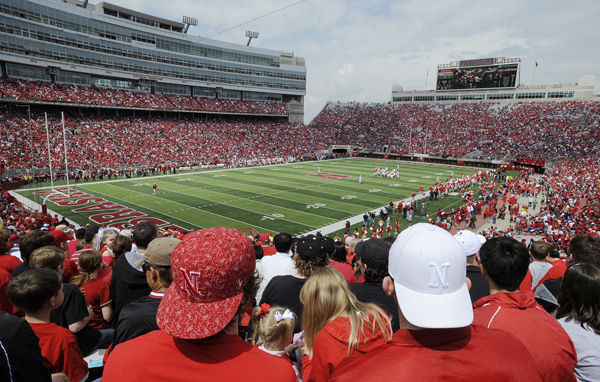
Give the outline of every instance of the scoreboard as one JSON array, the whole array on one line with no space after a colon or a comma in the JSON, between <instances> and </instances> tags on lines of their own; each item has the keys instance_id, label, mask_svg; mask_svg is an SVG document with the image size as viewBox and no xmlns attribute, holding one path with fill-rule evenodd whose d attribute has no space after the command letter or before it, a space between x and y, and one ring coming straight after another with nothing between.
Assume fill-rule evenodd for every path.
<instances>
[{"instance_id":1,"label":"scoreboard","mask_svg":"<svg viewBox=\"0 0 600 382\"><path fill-rule=\"evenodd\" d=\"M491 58L466 60L455 62L445 65L438 65L436 90L458 90L481 89L506 88L512 88L516 87L519 73L520 59Z\"/></svg>"}]
</instances>

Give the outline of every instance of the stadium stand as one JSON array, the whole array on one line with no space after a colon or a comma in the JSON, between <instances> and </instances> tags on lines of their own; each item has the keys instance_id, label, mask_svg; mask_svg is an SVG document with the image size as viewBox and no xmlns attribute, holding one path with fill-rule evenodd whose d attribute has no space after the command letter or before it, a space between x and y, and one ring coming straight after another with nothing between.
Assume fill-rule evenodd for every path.
<instances>
[{"instance_id":1,"label":"stadium stand","mask_svg":"<svg viewBox=\"0 0 600 382\"><path fill-rule=\"evenodd\" d=\"M156 94L130 91L126 90L59 84L40 81L10 80L2 79L0 83L0 97L14 100L89 105L167 110L180 110L228 113L283 115L287 115L286 106L282 102L266 101L239 100L224 98L219 99L168 94Z\"/></svg>"},{"instance_id":2,"label":"stadium stand","mask_svg":"<svg viewBox=\"0 0 600 382\"><path fill-rule=\"evenodd\" d=\"M369 104L339 105L331 102L310 124L315 128L336 128L338 132L331 144L360 144L367 150L381 151L384 145L390 145L390 152L407 153L423 153L435 156L459 158L478 150L482 152L482 159L523 158L544 158L548 161L589 156L593 153L600 122L600 102L569 101L565 102L528 102L504 105L489 103L464 103L449 105Z\"/></svg>"}]
</instances>

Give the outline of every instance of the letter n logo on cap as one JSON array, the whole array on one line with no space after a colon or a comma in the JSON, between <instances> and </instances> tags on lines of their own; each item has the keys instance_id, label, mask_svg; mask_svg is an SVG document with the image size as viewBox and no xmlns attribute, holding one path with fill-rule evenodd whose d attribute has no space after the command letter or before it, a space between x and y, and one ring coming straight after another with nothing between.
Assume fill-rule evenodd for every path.
<instances>
[{"instance_id":1,"label":"letter n logo on cap","mask_svg":"<svg viewBox=\"0 0 600 382\"><path fill-rule=\"evenodd\" d=\"M447 280L448 275L448 271L450 264L446 263L439 265L435 263L429 263L430 271L430 279L428 285L431 288L438 288L441 286L442 288L446 288L450 285Z\"/></svg>"},{"instance_id":2,"label":"letter n logo on cap","mask_svg":"<svg viewBox=\"0 0 600 382\"><path fill-rule=\"evenodd\" d=\"M191 295L198 295L198 289L197 280L200 274L199 272L189 272L189 275L186 269L180 267L180 271L183 275L181 289Z\"/></svg>"}]
</instances>

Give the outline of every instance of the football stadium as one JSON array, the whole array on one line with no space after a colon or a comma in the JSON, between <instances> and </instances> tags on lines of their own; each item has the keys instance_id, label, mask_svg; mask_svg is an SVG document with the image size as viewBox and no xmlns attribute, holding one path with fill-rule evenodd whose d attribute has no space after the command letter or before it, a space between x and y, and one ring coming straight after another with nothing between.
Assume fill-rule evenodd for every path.
<instances>
[{"instance_id":1,"label":"football stadium","mask_svg":"<svg viewBox=\"0 0 600 382\"><path fill-rule=\"evenodd\" d=\"M1 381L147 381L212 380L369 381L386 374L391 380L600 381L600 160L600 105L595 76L581 72L576 83L525 85L525 61L519 57L465 57L437 65L435 89L409 90L394 84L383 102L332 100L321 104L315 117L306 123L307 72L312 60L287 51L250 46L259 33L248 31L246 45L191 34L199 20L184 15L181 22L106 2L93 4L85 0L0 0L0 367ZM267 16L308 1L303 0L261 16ZM463 371L466 358L476 366Z\"/></svg>"}]
</instances>

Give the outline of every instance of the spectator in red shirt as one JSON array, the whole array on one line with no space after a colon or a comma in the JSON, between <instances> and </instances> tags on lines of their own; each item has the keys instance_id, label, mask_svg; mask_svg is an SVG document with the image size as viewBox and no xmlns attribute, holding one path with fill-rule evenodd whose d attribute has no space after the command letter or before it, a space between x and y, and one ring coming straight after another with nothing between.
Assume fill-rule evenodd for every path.
<instances>
[{"instance_id":1,"label":"spectator in red shirt","mask_svg":"<svg viewBox=\"0 0 600 382\"><path fill-rule=\"evenodd\" d=\"M60 306L64 300L62 277L58 272L45 268L28 270L11 281L8 290L9 297L15 305L25 312L25 320L28 321L39 340L42 354L51 373L65 373L71 381L83 381L88 374L88 367L77 344L77 339L69 330L50 322L50 314L52 310Z\"/></svg>"},{"instance_id":2,"label":"spectator in red shirt","mask_svg":"<svg viewBox=\"0 0 600 382\"><path fill-rule=\"evenodd\" d=\"M330 259L329 265L333 267L339 271L344 277L347 280L348 284L352 284L356 283L356 279L354 275L354 271L351 265L346 262L347 256L346 248L344 244L340 242L337 243L332 239L328 237L324 237L325 244L329 255Z\"/></svg>"},{"instance_id":3,"label":"spectator in red shirt","mask_svg":"<svg viewBox=\"0 0 600 382\"><path fill-rule=\"evenodd\" d=\"M576 353L573 343L567 334L554 317L550 316L535 300L532 291L519 292L519 285L528 270L529 262L529 252L517 241L507 236L489 239L481 248L479 255L482 274L489 281L491 295L482 298L475 302L474 323L485 327L501 329L514 335L525 345L534 359L538 368L546 381L575 381L573 370L577 360Z\"/></svg>"},{"instance_id":4,"label":"spectator in red shirt","mask_svg":"<svg viewBox=\"0 0 600 382\"><path fill-rule=\"evenodd\" d=\"M8 254L8 241L11 236L7 233L0 231L0 268L5 269L8 273L12 273L15 268L23 262L20 259L14 256Z\"/></svg>"},{"instance_id":5,"label":"spectator in red shirt","mask_svg":"<svg viewBox=\"0 0 600 382\"><path fill-rule=\"evenodd\" d=\"M531 356L522 343L509 333L471 325L473 312L466 282L466 259L463 250L450 233L434 225L419 223L403 231L392 245L389 255L389 275L383 280L383 287L387 294L396 296L401 329L394 333L391 341L362 356L345 360L334 371L332 381L379 381L383 379L397 381L432 380L475 381L542 381Z\"/></svg>"},{"instance_id":6,"label":"spectator in red shirt","mask_svg":"<svg viewBox=\"0 0 600 382\"><path fill-rule=\"evenodd\" d=\"M300 296L304 306L302 326L304 333L304 344L303 351L306 355L302 359L302 371L303 381L327 381L335 367L344 359L350 356L362 354L374 349L390 340L392 333L390 320L381 308L374 304L359 302L350 290L344 277L334 267L324 267L317 270L308 278L301 291Z\"/></svg>"},{"instance_id":7,"label":"spectator in red shirt","mask_svg":"<svg viewBox=\"0 0 600 382\"><path fill-rule=\"evenodd\" d=\"M295 374L286 360L267 354L238 337L239 314L250 310L258 285L253 275L255 267L255 258L251 242L243 233L230 228L216 227L187 234L173 252L171 258L171 267L174 271L173 281L162 300L157 315L157 323L160 329L120 344L113 350L104 369L102 380L106 382L129 380L161 380L178 381L201 380L237 381L244 380L269 381L296 381ZM150 368L148 360L153 360Z\"/></svg>"},{"instance_id":8,"label":"spectator in red shirt","mask_svg":"<svg viewBox=\"0 0 600 382\"><path fill-rule=\"evenodd\" d=\"M72 283L79 287L84 294L87 304L92 308L92 316L89 322L90 326L97 329L107 329L113 313L110 297L109 286L102 280L97 277L98 273L102 266L102 257L101 253L95 250L85 250L79 257L79 266L82 272L71 280Z\"/></svg>"}]
</instances>

